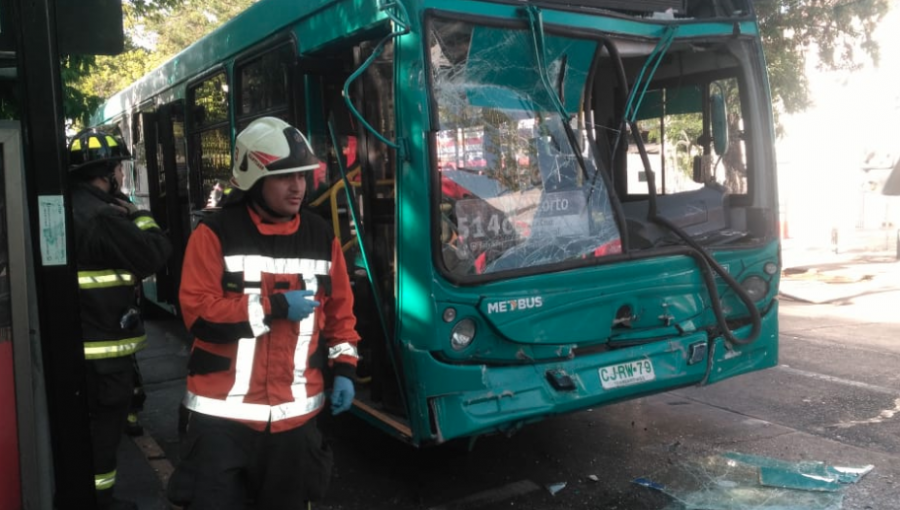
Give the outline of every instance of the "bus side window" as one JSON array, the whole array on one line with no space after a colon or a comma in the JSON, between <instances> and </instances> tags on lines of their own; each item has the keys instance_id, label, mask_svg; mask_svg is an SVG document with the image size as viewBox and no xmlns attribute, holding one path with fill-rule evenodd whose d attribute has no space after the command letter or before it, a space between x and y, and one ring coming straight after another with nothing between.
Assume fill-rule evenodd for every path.
<instances>
[{"instance_id":1,"label":"bus side window","mask_svg":"<svg viewBox=\"0 0 900 510\"><path fill-rule=\"evenodd\" d=\"M289 114L289 88L291 67L296 57L293 45L286 42L260 55L256 55L247 60L238 62L234 68L237 128L238 133L253 120L264 115L278 117L295 126Z\"/></svg>"}]
</instances>

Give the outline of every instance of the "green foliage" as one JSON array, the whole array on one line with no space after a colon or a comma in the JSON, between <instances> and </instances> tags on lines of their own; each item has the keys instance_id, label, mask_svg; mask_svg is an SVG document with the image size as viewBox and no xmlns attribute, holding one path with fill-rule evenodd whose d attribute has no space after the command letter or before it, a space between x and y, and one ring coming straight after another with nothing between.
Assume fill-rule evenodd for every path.
<instances>
[{"instance_id":1,"label":"green foliage","mask_svg":"<svg viewBox=\"0 0 900 510\"><path fill-rule=\"evenodd\" d=\"M892 0L755 0L754 4L760 24L773 97L787 114L799 112L811 106L807 79L803 72L806 66L807 50L812 49L823 69L855 69L863 66L869 60L878 64L878 45L872 38L875 29L889 9Z\"/></svg>"},{"instance_id":2,"label":"green foliage","mask_svg":"<svg viewBox=\"0 0 900 510\"><path fill-rule=\"evenodd\" d=\"M677 169L685 173L689 178L692 174L692 163L693 157L702 153L702 147L696 143L701 137L703 129L703 118L701 113L688 113L677 115L669 115L665 116L666 136L666 144L674 147L674 156Z\"/></svg>"},{"instance_id":3,"label":"green foliage","mask_svg":"<svg viewBox=\"0 0 900 510\"><path fill-rule=\"evenodd\" d=\"M85 115L98 107L102 101L100 97L75 87L63 86L63 101L66 114L75 111L85 112ZM92 56L67 56L62 58L61 67L61 81L65 84L70 83L70 80L77 79L82 76L88 75L89 70L94 66L96 57Z\"/></svg>"},{"instance_id":4,"label":"green foliage","mask_svg":"<svg viewBox=\"0 0 900 510\"><path fill-rule=\"evenodd\" d=\"M63 60L63 82L65 86L65 105L66 117L80 124L86 123L89 116L100 103L160 65L201 37L207 34L258 0L132 0L123 3L126 44L125 52L115 56L68 57Z\"/></svg>"},{"instance_id":5,"label":"green foliage","mask_svg":"<svg viewBox=\"0 0 900 510\"><path fill-rule=\"evenodd\" d=\"M123 8L127 9L134 13L137 17L150 17L158 15L161 11L176 8L184 5L187 0L126 0L123 4Z\"/></svg>"}]
</instances>

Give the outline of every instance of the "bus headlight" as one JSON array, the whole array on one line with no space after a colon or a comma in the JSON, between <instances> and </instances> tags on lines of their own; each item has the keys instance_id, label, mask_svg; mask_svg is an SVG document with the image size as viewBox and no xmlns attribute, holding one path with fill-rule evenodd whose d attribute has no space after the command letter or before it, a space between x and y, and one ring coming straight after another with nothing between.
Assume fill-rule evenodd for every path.
<instances>
[{"instance_id":1,"label":"bus headlight","mask_svg":"<svg viewBox=\"0 0 900 510\"><path fill-rule=\"evenodd\" d=\"M768 294L769 286L767 282L758 276L750 276L742 281L741 285L744 290L749 296L753 302L757 302L763 299Z\"/></svg>"},{"instance_id":2,"label":"bus headlight","mask_svg":"<svg viewBox=\"0 0 900 510\"><path fill-rule=\"evenodd\" d=\"M471 319L466 318L461 320L455 324L451 331L451 335L450 339L451 345L454 350L462 350L469 346L474 338L476 331L475 322Z\"/></svg>"}]
</instances>

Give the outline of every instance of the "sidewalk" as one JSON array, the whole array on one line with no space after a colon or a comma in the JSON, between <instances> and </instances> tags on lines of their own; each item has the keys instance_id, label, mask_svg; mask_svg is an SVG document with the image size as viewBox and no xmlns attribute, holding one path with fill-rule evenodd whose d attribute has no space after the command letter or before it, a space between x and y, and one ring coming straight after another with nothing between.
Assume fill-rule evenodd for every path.
<instances>
[{"instance_id":1,"label":"sidewalk","mask_svg":"<svg viewBox=\"0 0 900 510\"><path fill-rule=\"evenodd\" d=\"M120 445L116 497L135 502L140 510L169 510L176 507L169 505L164 496L165 485L177 460L178 442L178 407L185 390L186 365L190 347L190 338L179 318L167 317L162 319L147 321L148 346L137 355L147 396L144 411L139 415L144 428L144 435L136 438L124 437Z\"/></svg>"},{"instance_id":2,"label":"sidewalk","mask_svg":"<svg viewBox=\"0 0 900 510\"><path fill-rule=\"evenodd\" d=\"M782 250L783 267L780 288L780 294L783 298L817 304L838 303L858 297L885 292L900 290L900 263L894 250L857 249L835 254L830 248L810 247L789 239L783 241Z\"/></svg>"}]
</instances>

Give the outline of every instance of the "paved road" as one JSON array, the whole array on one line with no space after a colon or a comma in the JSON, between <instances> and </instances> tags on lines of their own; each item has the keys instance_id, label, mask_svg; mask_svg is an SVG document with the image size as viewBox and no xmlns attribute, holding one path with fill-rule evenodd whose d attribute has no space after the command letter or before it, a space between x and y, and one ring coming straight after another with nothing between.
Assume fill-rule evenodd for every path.
<instances>
[{"instance_id":1,"label":"paved road","mask_svg":"<svg viewBox=\"0 0 900 510\"><path fill-rule=\"evenodd\" d=\"M671 393L553 419L527 428L512 438L490 437L479 439L471 452L463 444L421 452L407 448L362 426L355 419L338 419L332 436L337 454L336 478L328 499L320 508L331 510L382 509L581 509L664 510L672 501L671 497L631 482L638 477L667 480L698 476L712 485L713 473L696 469L706 458L729 451L797 461L816 460L832 465L875 465L874 470L843 490L842 509L900 509L900 324L900 313L891 312L879 317L874 308L899 301L900 293L879 293L836 304L818 305L786 300L782 304L782 340L780 367L729 380L710 387L682 389ZM721 502L723 508L738 510L746 507ZM561 482L567 484L553 496L550 489Z\"/></svg>"}]
</instances>

